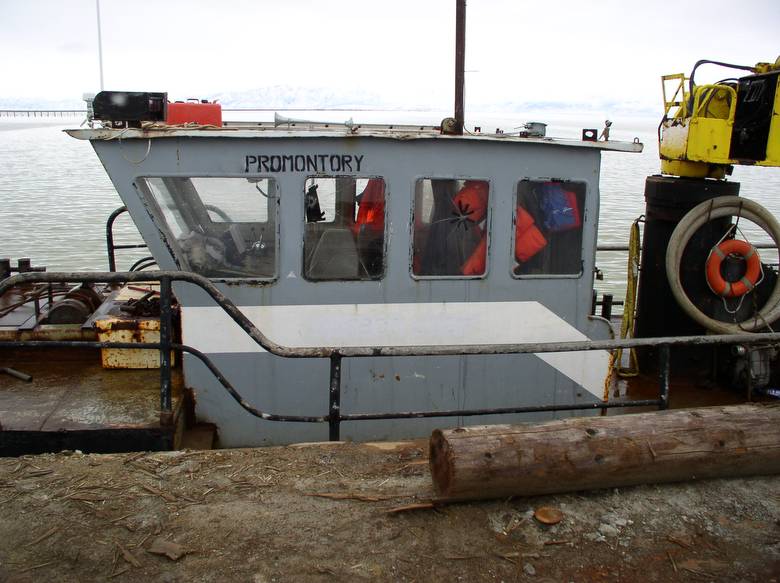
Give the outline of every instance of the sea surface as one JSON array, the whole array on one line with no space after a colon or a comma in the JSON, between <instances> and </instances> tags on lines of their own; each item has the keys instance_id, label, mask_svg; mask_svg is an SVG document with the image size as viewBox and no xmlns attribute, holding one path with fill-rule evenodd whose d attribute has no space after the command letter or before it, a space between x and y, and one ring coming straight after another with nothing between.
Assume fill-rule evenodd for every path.
<instances>
[{"instance_id":1,"label":"sea surface","mask_svg":"<svg viewBox=\"0 0 780 583\"><path fill-rule=\"evenodd\" d=\"M80 126L81 118L67 118L0 118L0 257L30 257L34 265L46 266L49 271L106 270L105 222L111 212L123 204L89 143L71 138L61 130ZM602 157L599 244L627 243L630 224L644 212L644 184L646 176L659 173L656 130L658 119L637 117L613 120L611 139L632 141L636 138L644 144L644 153L638 154L605 152ZM547 136L579 139L582 128L603 128L603 116L567 112L557 113L546 111L504 116L477 113L467 118L467 126L480 125L484 134L499 128L509 133L529 121L547 122ZM736 167L731 179L741 183L740 195L758 201L776 215L780 215L780 168ZM320 112L284 113L296 118L326 121L345 121L351 117L356 123L386 122L393 123L435 124L448 115L444 112ZM604 274L604 281L597 282L598 290L621 297L625 290L626 254L599 253L597 264ZM115 225L116 243L142 243L126 213ZM118 251L118 269L127 269L137 259L145 255L144 251ZM262 112L249 115L249 120L272 121L273 113ZM749 234L757 240L769 241L760 231L750 230ZM234 114L226 119L239 119Z\"/></svg>"}]
</instances>

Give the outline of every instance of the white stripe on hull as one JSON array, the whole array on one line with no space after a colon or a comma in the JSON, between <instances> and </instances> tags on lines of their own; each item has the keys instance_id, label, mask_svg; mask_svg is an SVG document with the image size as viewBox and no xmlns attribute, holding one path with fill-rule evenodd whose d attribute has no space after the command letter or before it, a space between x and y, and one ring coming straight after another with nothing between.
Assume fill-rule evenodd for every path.
<instances>
[{"instance_id":1,"label":"white stripe on hull","mask_svg":"<svg viewBox=\"0 0 780 583\"><path fill-rule=\"evenodd\" d=\"M267 337L284 346L297 347L340 346L386 346L499 344L588 340L587 336L539 303L527 302L448 302L426 303L250 306L241 306L241 310ZM182 312L182 330L184 342L208 354L265 352L219 307L183 307ZM605 351L546 353L537 356L583 387L599 399L603 398L603 388L609 365L609 354Z\"/></svg>"}]
</instances>

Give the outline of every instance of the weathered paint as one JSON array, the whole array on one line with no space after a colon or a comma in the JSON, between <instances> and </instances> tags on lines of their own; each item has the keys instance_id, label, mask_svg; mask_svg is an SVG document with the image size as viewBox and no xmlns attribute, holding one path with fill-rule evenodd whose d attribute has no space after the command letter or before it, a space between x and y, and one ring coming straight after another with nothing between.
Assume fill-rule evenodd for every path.
<instances>
[{"instance_id":1,"label":"weathered paint","mask_svg":"<svg viewBox=\"0 0 780 583\"><path fill-rule=\"evenodd\" d=\"M609 337L608 327L589 317L597 230L600 150L639 151L642 145L486 136L456 138L429 133L250 130L80 130L71 134L91 141L161 269L177 269L176 260L134 184L144 176L269 176L278 183L280 236L276 279L259 282L236 281L219 284L223 292L238 306L302 308L359 305L368 313L386 310L382 306L412 304L494 304L499 322L506 303L533 302L584 337L598 340ZM565 366L531 355L489 355L425 357L408 356L344 359L341 368L342 413L358 413L575 403L594 399L590 392L560 369ZM335 153L362 155L360 171L349 174L356 177L382 177L387 188L386 233L386 276L380 281L311 282L302 277L303 193L308 173L289 169L272 174L247 172L247 156L323 156ZM489 215L491 224L488 270L483 278L413 278L410 274L411 220L414 180L427 177L489 179L491 192ZM570 276L515 278L511 272L516 183L521 180L572 180L585 184L585 195L582 248L571 250L582 258L582 271ZM224 351L208 349L214 330L208 326L188 331L186 323L183 343L202 348L247 401L264 410L322 416L328 409L329 361L322 358L286 359L259 351ZM327 425L273 423L248 416L224 391L200 361L184 357L186 383L195 390L198 416L219 426L221 444L235 446L327 439ZM389 420L343 423L342 436L354 439L383 439L421 435L443 425L470 423L469 418ZM202 291L179 281L173 285L183 310L209 308L214 302ZM342 334L340 342L345 343L352 331L348 325L316 319L294 323L302 332L326 326ZM455 345L470 334L451 325L435 343ZM417 327L417 321L399 319L393 332L396 338ZM516 339L524 339L522 318L513 324ZM244 332L227 332L232 346ZM263 318L257 318L257 325L265 333ZM605 368L587 375L606 375ZM490 416L473 422L492 422ZM392 325L391 312L385 318Z\"/></svg>"},{"instance_id":2,"label":"weathered paint","mask_svg":"<svg viewBox=\"0 0 780 583\"><path fill-rule=\"evenodd\" d=\"M122 312L120 306L131 300L138 300L150 294L159 294L159 282L136 282L124 286L109 298L106 305L106 315L95 318L93 323L99 342L160 343L160 321L158 317L133 316ZM160 368L160 353L155 350L144 350L104 348L101 352L102 367L109 369L133 369Z\"/></svg>"}]
</instances>

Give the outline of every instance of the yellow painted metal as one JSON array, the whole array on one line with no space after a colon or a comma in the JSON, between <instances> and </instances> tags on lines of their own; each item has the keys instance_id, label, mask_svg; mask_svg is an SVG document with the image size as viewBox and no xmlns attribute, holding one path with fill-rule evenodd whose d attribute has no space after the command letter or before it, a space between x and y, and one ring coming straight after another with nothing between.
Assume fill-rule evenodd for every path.
<instances>
[{"instance_id":1,"label":"yellow painted metal","mask_svg":"<svg viewBox=\"0 0 780 583\"><path fill-rule=\"evenodd\" d=\"M754 68L756 74L762 74L778 70L780 70L780 57L778 57L774 63L770 63L762 62L756 64Z\"/></svg>"},{"instance_id":2,"label":"yellow painted metal","mask_svg":"<svg viewBox=\"0 0 780 583\"><path fill-rule=\"evenodd\" d=\"M729 153L733 121L729 120L698 118L694 117L690 121L690 125L685 158L690 161L695 161L728 165L734 162L729 157Z\"/></svg>"},{"instance_id":3,"label":"yellow painted metal","mask_svg":"<svg viewBox=\"0 0 780 583\"><path fill-rule=\"evenodd\" d=\"M665 161L694 162L729 165L735 162L729 158L730 144L737 98L736 92L732 87L724 85L704 85L695 87L693 96L692 115L687 114L688 104L690 99L684 88L685 76L669 76L679 80L682 92L686 97L673 117L663 122L659 156ZM682 175L692 177L711 176L711 170L695 165L678 165L676 169L686 172L695 172L695 176L687 173ZM664 95L666 111L678 103L675 99L669 100Z\"/></svg>"},{"instance_id":4,"label":"yellow painted metal","mask_svg":"<svg viewBox=\"0 0 780 583\"><path fill-rule=\"evenodd\" d=\"M664 119L661 125L659 149L662 174L700 178L704 177L723 178L731 165L746 164L774 167L780 166L780 86L776 88L774 105L767 145L766 159L758 161L743 161L730 158L731 138L733 130L737 99L735 87L724 84L695 86L692 99L685 86L689 80L683 73L662 76L662 84L664 104ZM780 57L774 64L759 63L754 67L757 74L780 70Z\"/></svg>"},{"instance_id":5,"label":"yellow painted metal","mask_svg":"<svg viewBox=\"0 0 780 583\"><path fill-rule=\"evenodd\" d=\"M634 338L635 307L637 297L641 247L639 222L644 218L640 217L634 221L630 229L628 262L627 267L627 286L621 326L620 339ZM612 364L619 377L625 378L639 376L639 367L635 348L630 348L627 366L623 366L623 349L618 349L615 353Z\"/></svg>"},{"instance_id":6,"label":"yellow painted metal","mask_svg":"<svg viewBox=\"0 0 780 583\"><path fill-rule=\"evenodd\" d=\"M730 145L737 99L736 91L731 87L724 85L705 85L696 87L694 92L693 113L691 117L686 156L687 160L727 165L733 163L729 156Z\"/></svg>"},{"instance_id":7,"label":"yellow painted metal","mask_svg":"<svg viewBox=\"0 0 780 583\"><path fill-rule=\"evenodd\" d=\"M107 317L95 321L95 327L98 332L98 341L103 342L154 343L160 342L160 319L146 318L116 317ZM105 348L100 350L103 368L112 369L148 369L159 368L159 351L154 349L109 349ZM173 362L174 355L172 351L171 357Z\"/></svg>"},{"instance_id":8,"label":"yellow painted metal","mask_svg":"<svg viewBox=\"0 0 780 583\"><path fill-rule=\"evenodd\" d=\"M108 314L95 320L94 325L100 342L147 343L160 343L160 319L155 317L132 316L120 313ZM103 368L112 369L151 369L160 367L160 352L155 349L124 349L102 348L101 355ZM159 283L151 282L140 282L133 285L127 285L120 289L110 300L119 304L142 298L150 292L159 292ZM171 352L171 363L175 362L175 353Z\"/></svg>"},{"instance_id":9,"label":"yellow painted metal","mask_svg":"<svg viewBox=\"0 0 780 583\"><path fill-rule=\"evenodd\" d=\"M684 73L679 73L662 76L662 90L664 102L664 117L667 118L674 107L683 108L682 111L678 111L675 117L685 118L684 109L685 105L688 100L688 93L686 88L686 84L689 80ZM674 91L667 95L667 90L670 86L671 81Z\"/></svg>"},{"instance_id":10,"label":"yellow painted metal","mask_svg":"<svg viewBox=\"0 0 780 583\"><path fill-rule=\"evenodd\" d=\"M776 101L775 108L771 124L770 129L767 147L767 158L757 164L761 166L771 166L773 167L780 166L780 101ZM777 91L780 93L780 86Z\"/></svg>"},{"instance_id":11,"label":"yellow painted metal","mask_svg":"<svg viewBox=\"0 0 780 583\"><path fill-rule=\"evenodd\" d=\"M776 88L774 105L767 144L767 152L766 159L758 162L758 165L774 167L780 166L780 76L778 76L778 85ZM774 66L775 71L780 69L780 59L779 57Z\"/></svg>"},{"instance_id":12,"label":"yellow painted metal","mask_svg":"<svg viewBox=\"0 0 780 583\"><path fill-rule=\"evenodd\" d=\"M661 173L665 175L686 177L691 178L708 178L721 179L725 178L727 166L721 165L716 165L703 162L694 162L683 160L661 160Z\"/></svg>"}]
</instances>

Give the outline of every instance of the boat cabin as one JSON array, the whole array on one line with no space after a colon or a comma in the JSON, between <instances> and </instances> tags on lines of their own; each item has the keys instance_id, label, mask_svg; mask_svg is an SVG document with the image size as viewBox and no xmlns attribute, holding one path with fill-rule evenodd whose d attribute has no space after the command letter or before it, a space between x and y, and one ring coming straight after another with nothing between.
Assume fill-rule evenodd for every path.
<instances>
[{"instance_id":1,"label":"boat cabin","mask_svg":"<svg viewBox=\"0 0 780 583\"><path fill-rule=\"evenodd\" d=\"M219 127L165 127L70 130L70 136L90 141L160 268L195 272L212 279L263 333L281 345L290 347L468 345L608 339L611 334L609 323L591 313L599 207L599 171L601 151L641 152L641 144L495 135L445 135L437 128L399 126L230 124ZM610 361L606 350L574 353L344 358L341 371L341 410L349 413L490 408L580 403L604 399ZM329 362L326 358L290 359L266 353L200 288L180 281L173 286L181 308L182 342L208 355L246 400L262 410L282 414L321 415L328 410ZM222 446L253 446L328 439L328 424L278 423L250 416L233 400L200 361L184 355L185 384L194 390L197 418L217 424ZM516 421L530 417L500 415L478 417L357 421L342 423L341 438L359 440L408 438L428 434L434 427Z\"/></svg>"}]
</instances>

